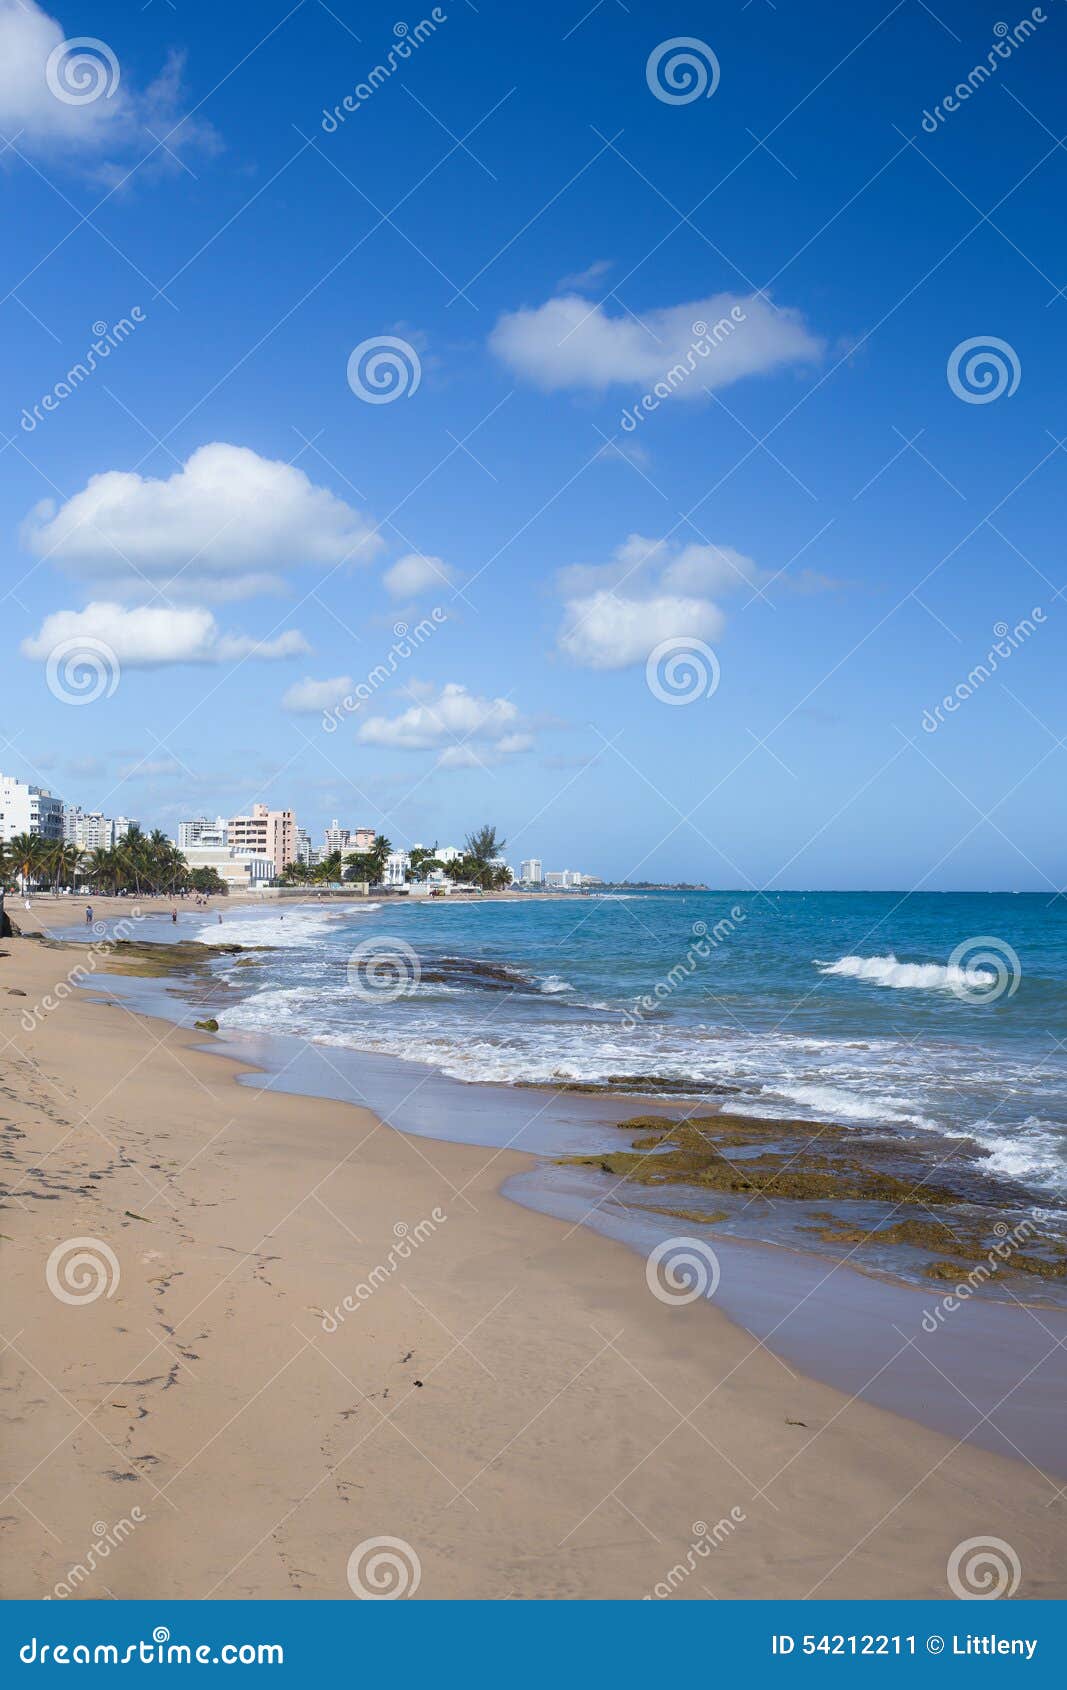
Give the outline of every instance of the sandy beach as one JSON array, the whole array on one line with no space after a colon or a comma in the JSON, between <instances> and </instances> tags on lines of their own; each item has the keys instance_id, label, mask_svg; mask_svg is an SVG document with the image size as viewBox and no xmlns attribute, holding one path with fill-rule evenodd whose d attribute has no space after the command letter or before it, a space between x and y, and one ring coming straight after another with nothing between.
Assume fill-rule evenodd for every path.
<instances>
[{"instance_id":1,"label":"sandy beach","mask_svg":"<svg viewBox=\"0 0 1067 1690\"><path fill-rule=\"evenodd\" d=\"M0 956L0 1037L4 1052L3 1488L0 1580L6 1597L351 1598L369 1539L402 1539L402 1570L419 1598L946 1597L946 1567L954 1548L973 1537L1006 1539L1021 1560L1020 1598L1063 1597L1062 1503L1035 1470L935 1433L798 1375L707 1302L668 1308L649 1292L642 1258L619 1244L505 1201L498 1188L527 1158L402 1135L359 1106L238 1086L239 1067L187 1032L85 992L55 993L77 957L15 937ZM82 900L8 908L28 928L82 919ZM99 1281L78 1279L76 1239L97 1264ZM131 900L93 900L98 916L129 913Z\"/></svg>"}]
</instances>

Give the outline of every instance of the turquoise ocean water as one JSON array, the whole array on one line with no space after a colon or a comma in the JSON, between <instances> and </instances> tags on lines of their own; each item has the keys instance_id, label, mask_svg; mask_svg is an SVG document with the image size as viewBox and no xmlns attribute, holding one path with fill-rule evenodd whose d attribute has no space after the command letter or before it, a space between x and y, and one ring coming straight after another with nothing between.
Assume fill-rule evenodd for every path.
<instances>
[{"instance_id":1,"label":"turquoise ocean water","mask_svg":"<svg viewBox=\"0 0 1067 1690\"><path fill-rule=\"evenodd\" d=\"M219 1012L223 1028L297 1034L323 1045L375 1051L431 1065L456 1080L601 1085L621 1091L709 1099L734 1112L838 1122L876 1135L969 1135L983 1153L983 1167L1054 1201L1067 1191L1067 902L1041 895L651 892L547 901L411 904L407 901L227 912L222 926L205 925L201 937L275 946L254 969L219 966L237 996Z\"/></svg>"}]
</instances>

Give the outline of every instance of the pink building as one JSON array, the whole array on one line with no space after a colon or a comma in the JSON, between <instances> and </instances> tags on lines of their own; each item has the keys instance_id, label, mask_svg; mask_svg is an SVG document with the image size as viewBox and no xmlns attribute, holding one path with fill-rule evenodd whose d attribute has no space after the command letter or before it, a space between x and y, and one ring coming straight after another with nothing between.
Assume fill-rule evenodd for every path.
<instances>
[{"instance_id":1,"label":"pink building","mask_svg":"<svg viewBox=\"0 0 1067 1690\"><path fill-rule=\"evenodd\" d=\"M297 826L292 810L271 810L265 804L255 803L249 815L231 818L228 824L228 838L230 847L240 850L250 850L271 858L275 865L275 872L280 875L288 864L295 859Z\"/></svg>"}]
</instances>

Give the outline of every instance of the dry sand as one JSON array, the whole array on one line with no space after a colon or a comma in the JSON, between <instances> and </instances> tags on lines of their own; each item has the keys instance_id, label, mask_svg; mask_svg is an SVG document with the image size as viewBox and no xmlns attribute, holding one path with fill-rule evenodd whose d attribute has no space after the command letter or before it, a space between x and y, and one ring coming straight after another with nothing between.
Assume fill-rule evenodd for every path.
<instances>
[{"instance_id":1,"label":"dry sand","mask_svg":"<svg viewBox=\"0 0 1067 1690\"><path fill-rule=\"evenodd\" d=\"M1022 1564L1021 1598L1063 1596L1062 1499L1028 1466L980 1452L800 1377L705 1302L669 1309L648 1292L644 1261L622 1246L506 1202L496 1188L525 1158L403 1136L352 1104L302 1099L236 1085L237 1064L195 1048L204 1038L75 992L41 1016L37 1007L78 958L15 938L0 961L0 1044L3 1050L3 1390L0 1585L5 1596L159 1597L350 1598L348 1559L369 1538L402 1538L421 1566L418 1597L639 1598L670 1577L674 1597L945 1597L947 1561L960 1541L993 1535L1010 1543ZM45 1281L50 1253L77 1238L93 1240L113 1294L64 1302ZM328 1332L321 1317L348 1297L356 1307ZM691 1549L720 1520L719 1543L706 1556ZM56 907L42 902L35 917L53 925ZM410 1254L395 1254L404 1226Z\"/></svg>"}]
</instances>

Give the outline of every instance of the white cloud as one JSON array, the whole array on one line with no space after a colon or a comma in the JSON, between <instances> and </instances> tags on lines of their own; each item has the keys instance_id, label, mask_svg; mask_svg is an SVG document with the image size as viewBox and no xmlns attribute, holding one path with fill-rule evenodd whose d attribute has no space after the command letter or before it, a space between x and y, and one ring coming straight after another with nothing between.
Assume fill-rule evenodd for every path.
<instances>
[{"instance_id":1,"label":"white cloud","mask_svg":"<svg viewBox=\"0 0 1067 1690\"><path fill-rule=\"evenodd\" d=\"M524 728L518 707L505 698L488 699L474 695L461 683L446 683L435 698L418 702L394 718L377 717L368 719L359 729L360 742L396 749L419 750L443 747L437 766L445 768L457 768L491 764L531 748L534 739Z\"/></svg>"},{"instance_id":2,"label":"white cloud","mask_svg":"<svg viewBox=\"0 0 1067 1690\"><path fill-rule=\"evenodd\" d=\"M625 586L631 593L646 589L653 578L658 589L685 594L719 593L753 586L766 576L753 560L732 547L708 543L682 545L633 533L628 536L605 565L568 565L557 573L557 583L562 593L569 595Z\"/></svg>"},{"instance_id":3,"label":"white cloud","mask_svg":"<svg viewBox=\"0 0 1067 1690\"><path fill-rule=\"evenodd\" d=\"M74 157L104 179L117 184L125 175L116 160L136 149L139 158L151 154L154 166L175 169L179 153L192 147L214 152L220 144L213 128L202 120L181 117L183 58L171 52L159 76L141 91L135 86L129 65L120 63L111 45L96 38L80 38L82 47L65 47L67 30L32 0L0 0L0 127L22 151L40 155Z\"/></svg>"},{"instance_id":4,"label":"white cloud","mask_svg":"<svg viewBox=\"0 0 1067 1690\"><path fill-rule=\"evenodd\" d=\"M346 675L318 681L307 677L289 687L282 698L282 707L289 712L315 714L331 708L351 692L354 684L352 678Z\"/></svg>"},{"instance_id":5,"label":"white cloud","mask_svg":"<svg viewBox=\"0 0 1067 1690\"><path fill-rule=\"evenodd\" d=\"M722 294L637 316L623 313L613 316L576 293L554 297L540 307L503 314L490 334L490 349L518 375L549 391L569 388L602 391L615 384L652 388L680 364L690 363L688 375L670 387L675 397L694 399L750 375L770 372L784 365L812 361L820 355L823 344L810 333L798 311L770 306L763 297ZM704 355L694 349L709 340L708 330L725 321L729 325Z\"/></svg>"},{"instance_id":6,"label":"white cloud","mask_svg":"<svg viewBox=\"0 0 1067 1690\"><path fill-rule=\"evenodd\" d=\"M440 558L416 553L410 553L401 558L384 573L383 581L388 593L399 599L413 599L427 589L433 587L441 588L451 584L451 573Z\"/></svg>"},{"instance_id":7,"label":"white cloud","mask_svg":"<svg viewBox=\"0 0 1067 1690\"><path fill-rule=\"evenodd\" d=\"M129 609L115 603L95 602L80 611L59 611L46 617L38 634L21 642L23 656L46 661L58 646L97 642L111 650L122 668L148 668L181 663L219 663L249 658L272 660L306 653L309 648L303 636L294 629L266 642L247 635L221 634L211 612L202 608L175 609L147 606Z\"/></svg>"},{"instance_id":8,"label":"white cloud","mask_svg":"<svg viewBox=\"0 0 1067 1690\"><path fill-rule=\"evenodd\" d=\"M580 291L591 288L605 277L613 267L613 260L596 260L585 269L565 276L558 282L557 287L562 292Z\"/></svg>"},{"instance_id":9,"label":"white cloud","mask_svg":"<svg viewBox=\"0 0 1067 1690\"><path fill-rule=\"evenodd\" d=\"M533 736L528 734L513 734L493 743L481 742L460 744L447 747L438 758L437 766L443 769L483 768L496 766L507 757L530 750L534 743Z\"/></svg>"},{"instance_id":10,"label":"white cloud","mask_svg":"<svg viewBox=\"0 0 1067 1690\"><path fill-rule=\"evenodd\" d=\"M191 582L216 584L215 597L236 597L278 586L273 571L298 563L330 568L346 561L367 562L383 544L366 519L327 489L313 484L301 469L232 444L212 443L195 450L183 467L164 481L114 469L91 477L86 486L58 508L49 500L35 507L23 527L23 541L37 556L47 556L75 576L90 579L109 589L118 580L129 591L131 580L181 588L185 570Z\"/></svg>"},{"instance_id":11,"label":"white cloud","mask_svg":"<svg viewBox=\"0 0 1067 1690\"><path fill-rule=\"evenodd\" d=\"M597 670L613 670L645 662L654 646L667 639L685 635L708 640L718 636L724 625L723 613L708 600L663 595L644 598L625 597L610 588L567 602L558 641L560 649L577 664Z\"/></svg>"}]
</instances>

